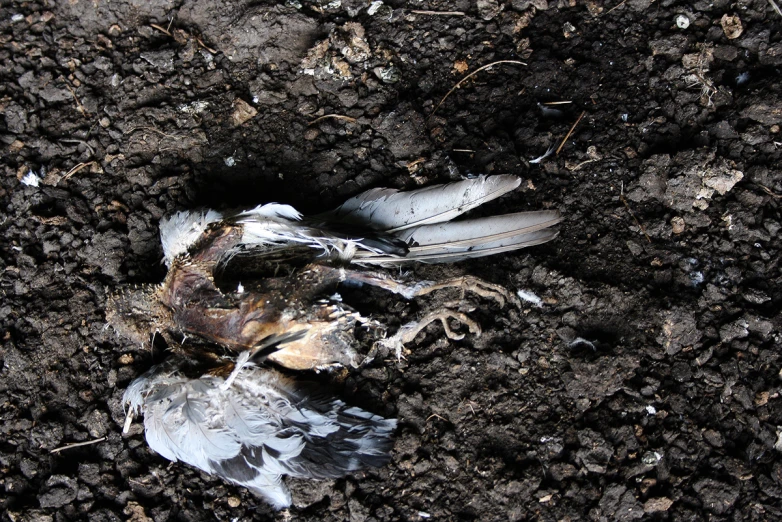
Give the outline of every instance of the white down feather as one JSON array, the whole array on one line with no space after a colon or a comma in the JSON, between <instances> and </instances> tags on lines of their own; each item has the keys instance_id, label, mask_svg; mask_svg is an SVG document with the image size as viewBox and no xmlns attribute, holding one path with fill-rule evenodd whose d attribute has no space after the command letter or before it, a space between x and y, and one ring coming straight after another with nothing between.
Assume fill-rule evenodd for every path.
<instances>
[{"instance_id":1,"label":"white down feather","mask_svg":"<svg viewBox=\"0 0 782 522\"><path fill-rule=\"evenodd\" d=\"M175 258L186 253L191 246L196 242L210 224L220 221L223 217L221 213L214 210L203 210L201 211L182 211L161 219L159 226L165 264L170 267Z\"/></svg>"}]
</instances>

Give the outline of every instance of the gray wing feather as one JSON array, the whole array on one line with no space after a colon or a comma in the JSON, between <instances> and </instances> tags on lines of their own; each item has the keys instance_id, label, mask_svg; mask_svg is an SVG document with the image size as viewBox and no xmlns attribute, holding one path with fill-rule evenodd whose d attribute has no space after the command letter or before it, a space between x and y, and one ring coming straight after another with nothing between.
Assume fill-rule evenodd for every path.
<instances>
[{"instance_id":1,"label":"gray wing feather","mask_svg":"<svg viewBox=\"0 0 782 522\"><path fill-rule=\"evenodd\" d=\"M494 199L518 187L522 181L514 175L497 175L480 177L442 185L436 185L413 191L403 192L387 188L370 190L346 201L343 205L319 217L355 225L365 226L379 231L394 232L417 226L448 221L486 202Z\"/></svg>"},{"instance_id":2,"label":"gray wing feather","mask_svg":"<svg viewBox=\"0 0 782 522\"><path fill-rule=\"evenodd\" d=\"M461 221L420 226L397 233L397 237L405 241L410 245L408 254L403 258L358 252L353 261L360 264L395 264L412 261L432 263L450 262L479 257L510 251L546 242L556 237L559 232L547 229L560 222L562 217L558 211L535 211L487 217Z\"/></svg>"}]
</instances>

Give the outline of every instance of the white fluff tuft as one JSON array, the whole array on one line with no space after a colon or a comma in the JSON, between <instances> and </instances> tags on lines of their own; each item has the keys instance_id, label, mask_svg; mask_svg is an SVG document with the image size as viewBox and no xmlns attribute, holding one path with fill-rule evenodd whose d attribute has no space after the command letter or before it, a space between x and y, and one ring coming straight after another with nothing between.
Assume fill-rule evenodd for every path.
<instances>
[{"instance_id":1,"label":"white fluff tuft","mask_svg":"<svg viewBox=\"0 0 782 522\"><path fill-rule=\"evenodd\" d=\"M223 217L221 213L213 210L204 210L202 211L188 211L178 212L161 220L159 227L160 231L165 263L169 267L177 257L186 253L189 249L199 238L210 224L220 221Z\"/></svg>"},{"instance_id":2,"label":"white fluff tuft","mask_svg":"<svg viewBox=\"0 0 782 522\"><path fill-rule=\"evenodd\" d=\"M520 299L533 305L539 308L543 306L543 300L537 295L530 291L520 289L517 290L517 294Z\"/></svg>"},{"instance_id":3,"label":"white fluff tuft","mask_svg":"<svg viewBox=\"0 0 782 522\"><path fill-rule=\"evenodd\" d=\"M19 181L25 185L34 187L38 187L42 179L40 176L31 170L29 170L27 174Z\"/></svg>"},{"instance_id":4,"label":"white fluff tuft","mask_svg":"<svg viewBox=\"0 0 782 522\"><path fill-rule=\"evenodd\" d=\"M289 205L273 203L259 205L252 209L239 214L240 217L253 218L257 219L262 218L270 219L275 221L282 220L291 220L298 221L302 219L302 214L293 207Z\"/></svg>"}]
</instances>

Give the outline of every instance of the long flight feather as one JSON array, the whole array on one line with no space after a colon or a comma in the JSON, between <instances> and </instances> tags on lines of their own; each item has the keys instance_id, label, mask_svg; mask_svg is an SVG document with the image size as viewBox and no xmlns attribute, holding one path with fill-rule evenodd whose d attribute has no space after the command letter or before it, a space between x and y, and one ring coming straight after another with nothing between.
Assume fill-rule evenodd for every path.
<instances>
[{"instance_id":1,"label":"long flight feather","mask_svg":"<svg viewBox=\"0 0 782 522\"><path fill-rule=\"evenodd\" d=\"M444 262L452 262L510 251L546 242L554 238L559 233L548 228L562 221L559 211L537 211L518 213L416 227L399 233L398 237L410 244L408 254L403 257L380 255L367 252L358 252L352 261L358 264L385 265L394 265L409 262L439 263Z\"/></svg>"},{"instance_id":2,"label":"long flight feather","mask_svg":"<svg viewBox=\"0 0 782 522\"><path fill-rule=\"evenodd\" d=\"M350 199L338 208L319 217L329 220L368 227L378 231L395 232L417 226L448 221L486 202L494 199L518 187L522 181L517 177L512 175L482 176L477 178L405 192L401 192L393 189L374 189Z\"/></svg>"},{"instance_id":3,"label":"long flight feather","mask_svg":"<svg viewBox=\"0 0 782 522\"><path fill-rule=\"evenodd\" d=\"M509 238L542 230L561 222L561 214L557 211L537 211L533 212L524 212L431 225L426 225L407 230L397 235L404 240L419 252L423 252L427 250L439 250L444 248L461 249L468 249Z\"/></svg>"},{"instance_id":4,"label":"long flight feather","mask_svg":"<svg viewBox=\"0 0 782 522\"><path fill-rule=\"evenodd\" d=\"M512 251L548 242L558 236L558 231L550 231L546 230L519 236L518 241L511 244L451 252L441 252L417 253L413 251L405 258L375 255L367 255L354 259L355 263L363 265L375 265L386 266L399 265L410 262L437 263L457 262L463 260L488 256Z\"/></svg>"}]
</instances>

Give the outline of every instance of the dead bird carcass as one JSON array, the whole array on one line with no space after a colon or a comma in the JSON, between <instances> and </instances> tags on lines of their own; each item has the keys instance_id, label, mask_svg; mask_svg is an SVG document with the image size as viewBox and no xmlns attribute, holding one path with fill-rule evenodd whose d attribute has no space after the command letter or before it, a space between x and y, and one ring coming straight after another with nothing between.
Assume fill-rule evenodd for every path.
<instances>
[{"instance_id":1,"label":"dead bird carcass","mask_svg":"<svg viewBox=\"0 0 782 522\"><path fill-rule=\"evenodd\" d=\"M455 221L461 214L519 187L520 179L510 174L478 178L406 192L376 188L350 199L333 211L307 218L288 205L266 204L244 212L224 213L211 210L176 213L160 222L161 239L168 272L163 284L123 290L109 298L107 318L117 333L137 343L149 343L151 334L161 335L175 354L134 381L123 396L130 415L143 413L146 439L153 450L172 461L180 460L249 489L279 509L291 505L291 495L281 479L282 475L314 479L335 478L366 467L381 465L389 459L396 420L385 419L305 387L274 369L315 370L337 365L356 366L363 361L354 333L358 324L381 329L382 325L365 318L333 295L339 284L371 285L412 299L442 288L458 287L503 304L517 299L503 287L468 276L442 281L413 281L389 275L383 268L411 262L442 263L506 252L552 240L558 233L550 228L561 220L559 211L526 212ZM478 335L480 326L462 311L442 308L406 325L379 343L401 355L402 346L433 321L441 321L447 336L456 340L464 336L450 329L448 319L455 319ZM286 275L261 269L250 282L226 290L215 283L235 260L248 260L258 267L297 266Z\"/></svg>"}]
</instances>

